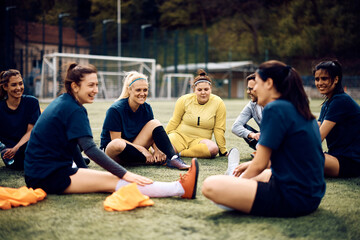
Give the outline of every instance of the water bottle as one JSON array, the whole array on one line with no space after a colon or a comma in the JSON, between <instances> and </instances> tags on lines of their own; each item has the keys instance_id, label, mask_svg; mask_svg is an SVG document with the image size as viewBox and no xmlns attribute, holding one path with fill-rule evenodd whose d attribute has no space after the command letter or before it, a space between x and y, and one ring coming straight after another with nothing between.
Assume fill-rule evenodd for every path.
<instances>
[{"instance_id":1,"label":"water bottle","mask_svg":"<svg viewBox=\"0 0 360 240\"><path fill-rule=\"evenodd\" d=\"M14 159L8 159L3 157L3 156L5 153L7 149L5 145L6 144L4 144L0 142L0 151L1 157L3 160L6 166L10 166L11 165L14 163Z\"/></svg>"}]
</instances>

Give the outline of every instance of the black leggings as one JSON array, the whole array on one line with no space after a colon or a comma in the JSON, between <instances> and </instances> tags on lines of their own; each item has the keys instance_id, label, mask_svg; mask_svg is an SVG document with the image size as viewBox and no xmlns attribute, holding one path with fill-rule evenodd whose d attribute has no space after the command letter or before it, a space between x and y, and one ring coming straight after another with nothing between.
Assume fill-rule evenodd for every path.
<instances>
[{"instance_id":1,"label":"black leggings","mask_svg":"<svg viewBox=\"0 0 360 240\"><path fill-rule=\"evenodd\" d=\"M246 137L244 139L252 149L256 150L256 146L258 142L257 140L253 139L251 139L251 140ZM246 124L245 123L244 127L249 130L255 133L257 133L259 132L250 126Z\"/></svg>"}]
</instances>

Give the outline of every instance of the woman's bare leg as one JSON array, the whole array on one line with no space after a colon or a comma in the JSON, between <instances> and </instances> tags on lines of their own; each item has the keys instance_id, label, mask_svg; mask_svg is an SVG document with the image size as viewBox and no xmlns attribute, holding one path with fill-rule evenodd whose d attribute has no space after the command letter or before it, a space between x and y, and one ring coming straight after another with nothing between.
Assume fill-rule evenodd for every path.
<instances>
[{"instance_id":1,"label":"woman's bare leg","mask_svg":"<svg viewBox=\"0 0 360 240\"><path fill-rule=\"evenodd\" d=\"M70 176L71 180L70 186L66 189L65 189L64 193L82 193L103 192L114 192L117 184L120 179L114 175L109 172L101 171L90 169L79 168L79 170L74 175Z\"/></svg>"},{"instance_id":2,"label":"woman's bare leg","mask_svg":"<svg viewBox=\"0 0 360 240\"><path fill-rule=\"evenodd\" d=\"M219 152L219 149L216 143L211 140L207 139L204 139L199 142L199 143L203 143L207 145L208 148L211 155L211 157L215 157Z\"/></svg>"},{"instance_id":3,"label":"woman's bare leg","mask_svg":"<svg viewBox=\"0 0 360 240\"><path fill-rule=\"evenodd\" d=\"M142 128L142 129L133 142L135 144L142 146L146 148L149 148L154 142L152 135L154 129L159 126L162 126L159 120L155 119L151 120Z\"/></svg>"},{"instance_id":4,"label":"woman's bare leg","mask_svg":"<svg viewBox=\"0 0 360 240\"><path fill-rule=\"evenodd\" d=\"M255 177L251 179L258 181L256 182L269 182L270 179L272 175L271 169L265 169L264 171Z\"/></svg>"},{"instance_id":5,"label":"woman's bare leg","mask_svg":"<svg viewBox=\"0 0 360 240\"><path fill-rule=\"evenodd\" d=\"M331 155L325 153L325 161L324 172L325 176L334 177L338 177L339 175L340 166L339 162L337 158Z\"/></svg>"},{"instance_id":6,"label":"woman's bare leg","mask_svg":"<svg viewBox=\"0 0 360 240\"><path fill-rule=\"evenodd\" d=\"M109 156L111 158L118 162L119 161L119 157L118 157L121 152L125 149L126 145L127 144L125 140L121 139L114 139L108 144L105 150L105 154Z\"/></svg>"},{"instance_id":7,"label":"woman's bare leg","mask_svg":"<svg viewBox=\"0 0 360 240\"><path fill-rule=\"evenodd\" d=\"M205 180L202 187L202 193L208 198L216 203L241 211L245 213L250 213L252 207L254 202L257 189L257 181L250 179L246 179L236 178L232 176L220 175L215 176L211 176L206 179Z\"/></svg>"}]
</instances>

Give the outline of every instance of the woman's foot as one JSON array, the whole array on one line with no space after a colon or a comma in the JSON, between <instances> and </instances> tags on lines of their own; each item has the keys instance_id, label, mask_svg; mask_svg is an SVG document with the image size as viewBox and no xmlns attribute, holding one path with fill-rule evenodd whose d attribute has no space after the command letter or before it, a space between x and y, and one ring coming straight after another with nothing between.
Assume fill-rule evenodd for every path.
<instances>
[{"instance_id":1,"label":"woman's foot","mask_svg":"<svg viewBox=\"0 0 360 240\"><path fill-rule=\"evenodd\" d=\"M233 176L233 173L235 169L239 164L240 159L240 155L238 150L237 148L233 148L229 151L228 158L228 167L225 173L225 175Z\"/></svg>"},{"instance_id":2,"label":"woman's foot","mask_svg":"<svg viewBox=\"0 0 360 240\"><path fill-rule=\"evenodd\" d=\"M199 171L199 166L196 158L194 158L193 157L191 166L187 173L183 175L180 174L180 179L179 181L182 186L183 187L185 192L184 195L180 196L183 198L192 199L196 199L197 183Z\"/></svg>"}]
</instances>

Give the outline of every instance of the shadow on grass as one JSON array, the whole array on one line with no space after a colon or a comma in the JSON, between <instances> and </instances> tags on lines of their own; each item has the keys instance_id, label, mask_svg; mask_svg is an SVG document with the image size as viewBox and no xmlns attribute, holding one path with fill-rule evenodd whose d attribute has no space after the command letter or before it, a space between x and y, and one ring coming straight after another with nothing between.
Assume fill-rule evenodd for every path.
<instances>
[{"instance_id":1,"label":"shadow on grass","mask_svg":"<svg viewBox=\"0 0 360 240\"><path fill-rule=\"evenodd\" d=\"M248 238L255 238L259 237L259 233L268 235L269 236L277 238L296 238L324 239L348 239L348 230L343 218L338 217L330 211L320 208L310 215L293 218L273 218L253 216L234 211L228 211L208 216L207 220L211 222L215 225L229 224L236 222L240 228L245 228L252 229L249 234L253 235L247 235Z\"/></svg>"}]
</instances>

